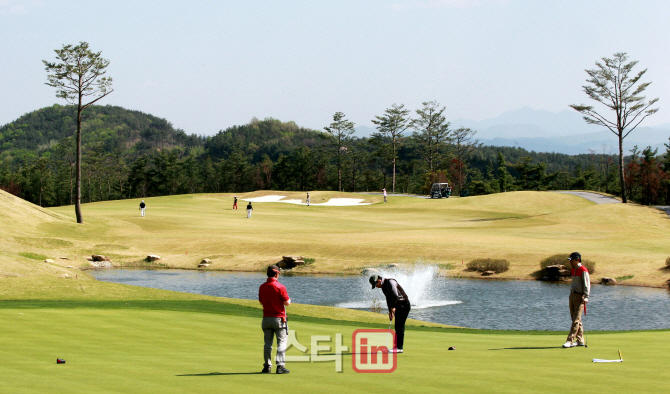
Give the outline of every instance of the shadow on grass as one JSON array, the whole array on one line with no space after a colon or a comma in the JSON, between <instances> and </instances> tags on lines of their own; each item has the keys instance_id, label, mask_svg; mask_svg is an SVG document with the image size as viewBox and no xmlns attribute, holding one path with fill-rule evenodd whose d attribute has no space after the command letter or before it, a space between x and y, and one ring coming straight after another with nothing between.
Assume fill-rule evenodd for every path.
<instances>
[{"instance_id":1,"label":"shadow on grass","mask_svg":"<svg viewBox=\"0 0 670 394\"><path fill-rule=\"evenodd\" d=\"M184 377L205 376L218 376L237 375L245 375L264 374L260 372L235 372L229 373L213 372L209 372L211 373L195 374L190 374L176 375L176 376L180 377Z\"/></svg>"},{"instance_id":2,"label":"shadow on grass","mask_svg":"<svg viewBox=\"0 0 670 394\"><path fill-rule=\"evenodd\" d=\"M487 349L490 350L533 350L554 349L562 349L562 346L552 346L550 347L511 347L507 348Z\"/></svg>"}]
</instances>

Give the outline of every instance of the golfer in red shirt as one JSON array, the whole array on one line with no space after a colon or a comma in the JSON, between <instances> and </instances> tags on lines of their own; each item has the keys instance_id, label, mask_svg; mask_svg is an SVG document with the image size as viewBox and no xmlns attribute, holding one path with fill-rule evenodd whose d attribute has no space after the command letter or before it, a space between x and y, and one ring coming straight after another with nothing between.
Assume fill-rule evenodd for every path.
<instances>
[{"instance_id":1,"label":"golfer in red shirt","mask_svg":"<svg viewBox=\"0 0 670 394\"><path fill-rule=\"evenodd\" d=\"M263 314L262 327L264 334L264 367L261 373L270 373L272 364L271 359L273 340L273 336L277 336L276 373L283 374L291 372L285 368L285 354L287 345L288 329L285 307L291 304L285 287L278 282L279 268L275 265L270 265L267 270L268 280L259 287L259 301L263 306Z\"/></svg>"}]
</instances>

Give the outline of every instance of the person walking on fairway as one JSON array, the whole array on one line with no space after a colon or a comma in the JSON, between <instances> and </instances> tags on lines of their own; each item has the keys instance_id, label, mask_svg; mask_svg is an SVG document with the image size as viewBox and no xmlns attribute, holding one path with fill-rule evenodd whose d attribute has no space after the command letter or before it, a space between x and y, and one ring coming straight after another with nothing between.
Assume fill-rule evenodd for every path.
<instances>
[{"instance_id":1,"label":"person walking on fairway","mask_svg":"<svg viewBox=\"0 0 670 394\"><path fill-rule=\"evenodd\" d=\"M141 217L145 217L146 204L145 203L143 199L139 205L139 208L141 212Z\"/></svg>"},{"instance_id":2,"label":"person walking on fairway","mask_svg":"<svg viewBox=\"0 0 670 394\"><path fill-rule=\"evenodd\" d=\"M291 372L285 368L285 353L287 345L288 331L288 327L285 307L290 305L291 301L286 290L285 286L278 282L279 268L275 265L270 265L267 270L268 280L259 287L259 301L263 307L263 312L262 329L264 333L264 365L262 373L270 373L272 365L271 360L273 340L276 335L277 339L276 368L276 374L285 374Z\"/></svg>"},{"instance_id":3,"label":"person walking on fairway","mask_svg":"<svg viewBox=\"0 0 670 394\"><path fill-rule=\"evenodd\" d=\"M247 218L251 218L251 216L253 209L252 204L253 203L249 202L246 208L247 212Z\"/></svg>"},{"instance_id":4,"label":"person walking on fairway","mask_svg":"<svg viewBox=\"0 0 670 394\"><path fill-rule=\"evenodd\" d=\"M568 259L572 267L571 271L572 281L571 290L569 298L569 305L572 322L571 328L566 342L562 347L567 348L585 345L581 316L587 305L590 293L590 279L588 269L581 264L581 255L577 252L573 252Z\"/></svg>"},{"instance_id":5,"label":"person walking on fairway","mask_svg":"<svg viewBox=\"0 0 670 394\"><path fill-rule=\"evenodd\" d=\"M231 209L235 210L238 210L237 202L237 198L238 197L234 196L234 201L233 208Z\"/></svg>"},{"instance_id":6,"label":"person walking on fairway","mask_svg":"<svg viewBox=\"0 0 670 394\"><path fill-rule=\"evenodd\" d=\"M396 353L403 353L405 325L409 313L411 308L409 298L403 289L394 278L387 278L385 279L378 275L373 275L368 279L373 288L381 288L385 296L389 312L389 318L391 321L395 317L396 344L389 352Z\"/></svg>"},{"instance_id":7,"label":"person walking on fairway","mask_svg":"<svg viewBox=\"0 0 670 394\"><path fill-rule=\"evenodd\" d=\"M383 188L384 203L387 203L387 192L385 188Z\"/></svg>"},{"instance_id":8,"label":"person walking on fairway","mask_svg":"<svg viewBox=\"0 0 670 394\"><path fill-rule=\"evenodd\" d=\"M310 196L308 191L306 197L306 202L307 206L310 206Z\"/></svg>"}]
</instances>

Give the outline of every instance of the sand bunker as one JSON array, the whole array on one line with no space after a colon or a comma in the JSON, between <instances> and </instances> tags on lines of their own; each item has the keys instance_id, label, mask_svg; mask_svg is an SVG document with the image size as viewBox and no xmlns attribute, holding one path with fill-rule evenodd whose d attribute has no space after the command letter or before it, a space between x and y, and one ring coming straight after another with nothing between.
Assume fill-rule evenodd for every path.
<instances>
[{"instance_id":1,"label":"sand bunker","mask_svg":"<svg viewBox=\"0 0 670 394\"><path fill-rule=\"evenodd\" d=\"M333 198L328 201L323 203L312 203L309 205L316 206L352 206L369 205L372 203L363 203L364 199L346 198ZM243 201L254 202L277 202L294 204L299 205L307 205L307 204L298 199L282 200L287 196L271 195L260 197L253 198L243 199Z\"/></svg>"}]
</instances>

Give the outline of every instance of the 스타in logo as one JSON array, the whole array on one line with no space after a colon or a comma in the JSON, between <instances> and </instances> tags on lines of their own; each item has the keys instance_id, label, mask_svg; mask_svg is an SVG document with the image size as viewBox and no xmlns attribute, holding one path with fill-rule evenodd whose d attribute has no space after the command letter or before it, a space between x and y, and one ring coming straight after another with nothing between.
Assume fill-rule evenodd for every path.
<instances>
[{"instance_id":1,"label":"\uc2a4\ud0c0in logo","mask_svg":"<svg viewBox=\"0 0 670 394\"><path fill-rule=\"evenodd\" d=\"M388 350L393 349L396 342L396 335L394 330L384 329L358 329L352 335L352 367L356 373L390 373L396 370L397 364L397 354Z\"/></svg>"}]
</instances>

